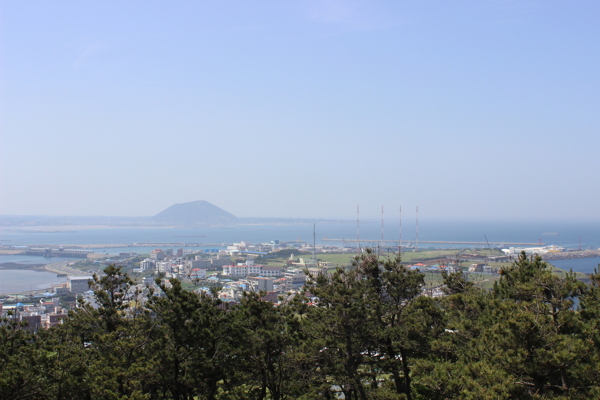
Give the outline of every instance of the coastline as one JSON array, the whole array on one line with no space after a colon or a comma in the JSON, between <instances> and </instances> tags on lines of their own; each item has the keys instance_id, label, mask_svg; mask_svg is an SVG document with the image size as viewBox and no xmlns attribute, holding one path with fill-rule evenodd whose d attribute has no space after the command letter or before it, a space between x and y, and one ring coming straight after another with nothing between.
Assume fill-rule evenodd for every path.
<instances>
[{"instance_id":1,"label":"coastline","mask_svg":"<svg viewBox=\"0 0 600 400\"><path fill-rule=\"evenodd\" d=\"M58 274L65 274L69 276L86 276L90 274L74 268L68 266L69 261L60 261L62 262L51 263L44 266L44 270Z\"/></svg>"},{"instance_id":2,"label":"coastline","mask_svg":"<svg viewBox=\"0 0 600 400\"><path fill-rule=\"evenodd\" d=\"M558 260L564 260L586 258L591 258L600 257L600 250L585 250L581 251L571 251L555 253L545 253L542 257L545 261Z\"/></svg>"},{"instance_id":3,"label":"coastline","mask_svg":"<svg viewBox=\"0 0 600 400\"><path fill-rule=\"evenodd\" d=\"M6 262L4 263L0 263L0 269L13 270L27 270L44 271L45 269L45 265L43 264L22 264L11 262Z\"/></svg>"}]
</instances>

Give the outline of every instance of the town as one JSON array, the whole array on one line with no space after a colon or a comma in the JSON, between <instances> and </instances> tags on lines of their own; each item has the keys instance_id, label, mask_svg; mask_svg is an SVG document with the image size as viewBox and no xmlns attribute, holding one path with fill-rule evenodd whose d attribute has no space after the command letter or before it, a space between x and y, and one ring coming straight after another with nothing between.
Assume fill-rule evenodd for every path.
<instances>
[{"instance_id":1,"label":"town","mask_svg":"<svg viewBox=\"0 0 600 400\"><path fill-rule=\"evenodd\" d=\"M26 329L33 330L54 326L67 316L69 310L88 304L96 306L94 294L90 287L94 274L102 277L104 268L109 265L119 266L137 282L129 295L137 301L145 302L150 293L161 295L155 279L160 278L168 284L169 280L176 279L188 290L201 294L214 295L227 307L238 304L245 292L260 293L263 300L278 304L302 292L308 275L331 274L337 267L348 268L360 248L347 246L317 245L301 241L287 242L272 240L271 242L254 244L246 241L228 244L221 249L173 248L157 248L148 254L126 253L110 256L95 253L91 250L76 248L47 248L31 246L25 249L25 254L61 255L78 259L63 263L72 271L76 269L84 275L69 275L64 283L57 285L45 292L6 296L3 306L0 310L3 317L15 318L26 323ZM483 287L489 287L498 276L498 270L504 265L508 265L515 254L515 248L502 250L468 249L457 250L423 249L419 250L407 245L402 256L408 269L421 271L425 276L424 296L443 296L443 284L442 273L464 272L466 276ZM398 248L378 248L379 252L394 254Z\"/></svg>"}]
</instances>

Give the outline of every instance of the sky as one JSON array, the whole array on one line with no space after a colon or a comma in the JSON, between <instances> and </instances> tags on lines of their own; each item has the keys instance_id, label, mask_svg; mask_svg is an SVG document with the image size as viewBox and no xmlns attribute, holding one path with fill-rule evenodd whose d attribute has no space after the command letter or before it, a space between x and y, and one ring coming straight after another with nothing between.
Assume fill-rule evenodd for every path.
<instances>
[{"instance_id":1,"label":"sky","mask_svg":"<svg viewBox=\"0 0 600 400\"><path fill-rule=\"evenodd\" d=\"M418 208L424 218L600 220L600 157L600 2L530 1L232 1L0 1L0 215L48 215L139 216L154 215L173 204L204 199L240 217L355 218L357 205L363 218L379 216L382 206L390 213Z\"/></svg>"}]
</instances>

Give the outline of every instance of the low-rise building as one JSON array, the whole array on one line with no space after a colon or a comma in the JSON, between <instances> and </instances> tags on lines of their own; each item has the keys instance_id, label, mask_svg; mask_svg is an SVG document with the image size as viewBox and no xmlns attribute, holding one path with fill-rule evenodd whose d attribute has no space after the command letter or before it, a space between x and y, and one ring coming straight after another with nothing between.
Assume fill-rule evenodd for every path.
<instances>
[{"instance_id":1,"label":"low-rise building","mask_svg":"<svg viewBox=\"0 0 600 400\"><path fill-rule=\"evenodd\" d=\"M227 266L231 264L231 259L228 257L216 257L218 258L211 259L211 268L214 270L220 268L224 266Z\"/></svg>"},{"instance_id":2,"label":"low-rise building","mask_svg":"<svg viewBox=\"0 0 600 400\"><path fill-rule=\"evenodd\" d=\"M470 265L468 271L471 272L483 272L485 264L481 263L474 263Z\"/></svg>"},{"instance_id":3,"label":"low-rise building","mask_svg":"<svg viewBox=\"0 0 600 400\"><path fill-rule=\"evenodd\" d=\"M483 272L488 273L495 273L497 272L497 268L493 268L492 266L486 264L486 265L483 266Z\"/></svg>"},{"instance_id":4,"label":"low-rise building","mask_svg":"<svg viewBox=\"0 0 600 400\"><path fill-rule=\"evenodd\" d=\"M241 278L250 275L256 275L264 277L276 277L280 276L282 271L281 267L274 267L262 265L254 265L252 261L249 260L245 263L241 263L237 265L228 265L222 267L222 274L226 276L233 277Z\"/></svg>"},{"instance_id":5,"label":"low-rise building","mask_svg":"<svg viewBox=\"0 0 600 400\"><path fill-rule=\"evenodd\" d=\"M246 265L227 265L229 266L224 266L222 267L222 271L223 275L227 276L240 278L242 277L246 277L248 274L248 269Z\"/></svg>"},{"instance_id":6,"label":"low-rise building","mask_svg":"<svg viewBox=\"0 0 600 400\"><path fill-rule=\"evenodd\" d=\"M82 293L91 289L89 283L93 280L93 276L78 276L76 277L67 277L67 283L70 293L74 294L78 293Z\"/></svg>"},{"instance_id":7,"label":"low-rise building","mask_svg":"<svg viewBox=\"0 0 600 400\"><path fill-rule=\"evenodd\" d=\"M51 292L56 295L66 295L70 293L70 289L67 282L61 284L52 286Z\"/></svg>"},{"instance_id":8,"label":"low-rise building","mask_svg":"<svg viewBox=\"0 0 600 400\"><path fill-rule=\"evenodd\" d=\"M448 262L446 269L446 272L451 273L462 272L462 269L458 263L454 262Z\"/></svg>"},{"instance_id":9,"label":"low-rise building","mask_svg":"<svg viewBox=\"0 0 600 400\"><path fill-rule=\"evenodd\" d=\"M205 279L207 275L207 270L205 269L197 268L193 268L191 272L190 277L193 279Z\"/></svg>"},{"instance_id":10,"label":"low-rise building","mask_svg":"<svg viewBox=\"0 0 600 400\"><path fill-rule=\"evenodd\" d=\"M190 260L189 264L192 269L197 268L210 269L212 265L211 259L203 258L196 256L194 260Z\"/></svg>"},{"instance_id":11,"label":"low-rise building","mask_svg":"<svg viewBox=\"0 0 600 400\"><path fill-rule=\"evenodd\" d=\"M269 278L259 277L255 277L251 278L248 278L256 282L256 288L258 291L271 292L274 290L274 280Z\"/></svg>"},{"instance_id":12,"label":"low-rise building","mask_svg":"<svg viewBox=\"0 0 600 400\"><path fill-rule=\"evenodd\" d=\"M259 275L263 277L278 277L282 275L282 269L281 267L271 266L262 266L260 270Z\"/></svg>"},{"instance_id":13,"label":"low-rise building","mask_svg":"<svg viewBox=\"0 0 600 400\"><path fill-rule=\"evenodd\" d=\"M156 261L150 258L147 258L140 262L140 269L143 273L143 271L151 270L155 268L156 268Z\"/></svg>"},{"instance_id":14,"label":"low-rise building","mask_svg":"<svg viewBox=\"0 0 600 400\"><path fill-rule=\"evenodd\" d=\"M153 260L158 261L162 261L164 260L166 256L164 252L160 249L156 249L150 253L150 256Z\"/></svg>"},{"instance_id":15,"label":"low-rise building","mask_svg":"<svg viewBox=\"0 0 600 400\"><path fill-rule=\"evenodd\" d=\"M284 273L284 277L286 280L286 286L287 290L300 289L305 283L306 275L302 271L298 270L292 270Z\"/></svg>"},{"instance_id":16,"label":"low-rise building","mask_svg":"<svg viewBox=\"0 0 600 400\"><path fill-rule=\"evenodd\" d=\"M46 320L44 326L46 329L54 326L59 324L67 317L67 313L61 313L55 314L57 313L53 313L48 315Z\"/></svg>"}]
</instances>

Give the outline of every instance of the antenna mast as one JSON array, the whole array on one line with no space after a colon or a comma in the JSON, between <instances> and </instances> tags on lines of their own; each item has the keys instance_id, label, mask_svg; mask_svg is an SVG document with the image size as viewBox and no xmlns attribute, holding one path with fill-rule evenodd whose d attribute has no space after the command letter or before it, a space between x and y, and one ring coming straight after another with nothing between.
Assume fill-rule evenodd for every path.
<instances>
[{"instance_id":1,"label":"antenna mast","mask_svg":"<svg viewBox=\"0 0 600 400\"><path fill-rule=\"evenodd\" d=\"M360 248L359 231L359 205L357 205L357 213L356 230L357 228L356 234L357 252L358 252Z\"/></svg>"},{"instance_id":2,"label":"antenna mast","mask_svg":"<svg viewBox=\"0 0 600 400\"><path fill-rule=\"evenodd\" d=\"M419 228L418 210L418 206L416 206L416 248L417 252L419 248L419 239L418 235L419 233L418 226Z\"/></svg>"},{"instance_id":3,"label":"antenna mast","mask_svg":"<svg viewBox=\"0 0 600 400\"><path fill-rule=\"evenodd\" d=\"M399 224L399 240L398 251L399 255L401 253L402 241L402 208L403 207L399 206L399 213L400 217Z\"/></svg>"},{"instance_id":4,"label":"antenna mast","mask_svg":"<svg viewBox=\"0 0 600 400\"><path fill-rule=\"evenodd\" d=\"M316 265L316 223L314 223L313 226L313 261Z\"/></svg>"},{"instance_id":5,"label":"antenna mast","mask_svg":"<svg viewBox=\"0 0 600 400\"><path fill-rule=\"evenodd\" d=\"M385 246L384 237L384 208L385 207L381 206L381 216L382 214L381 223L381 246Z\"/></svg>"}]
</instances>

